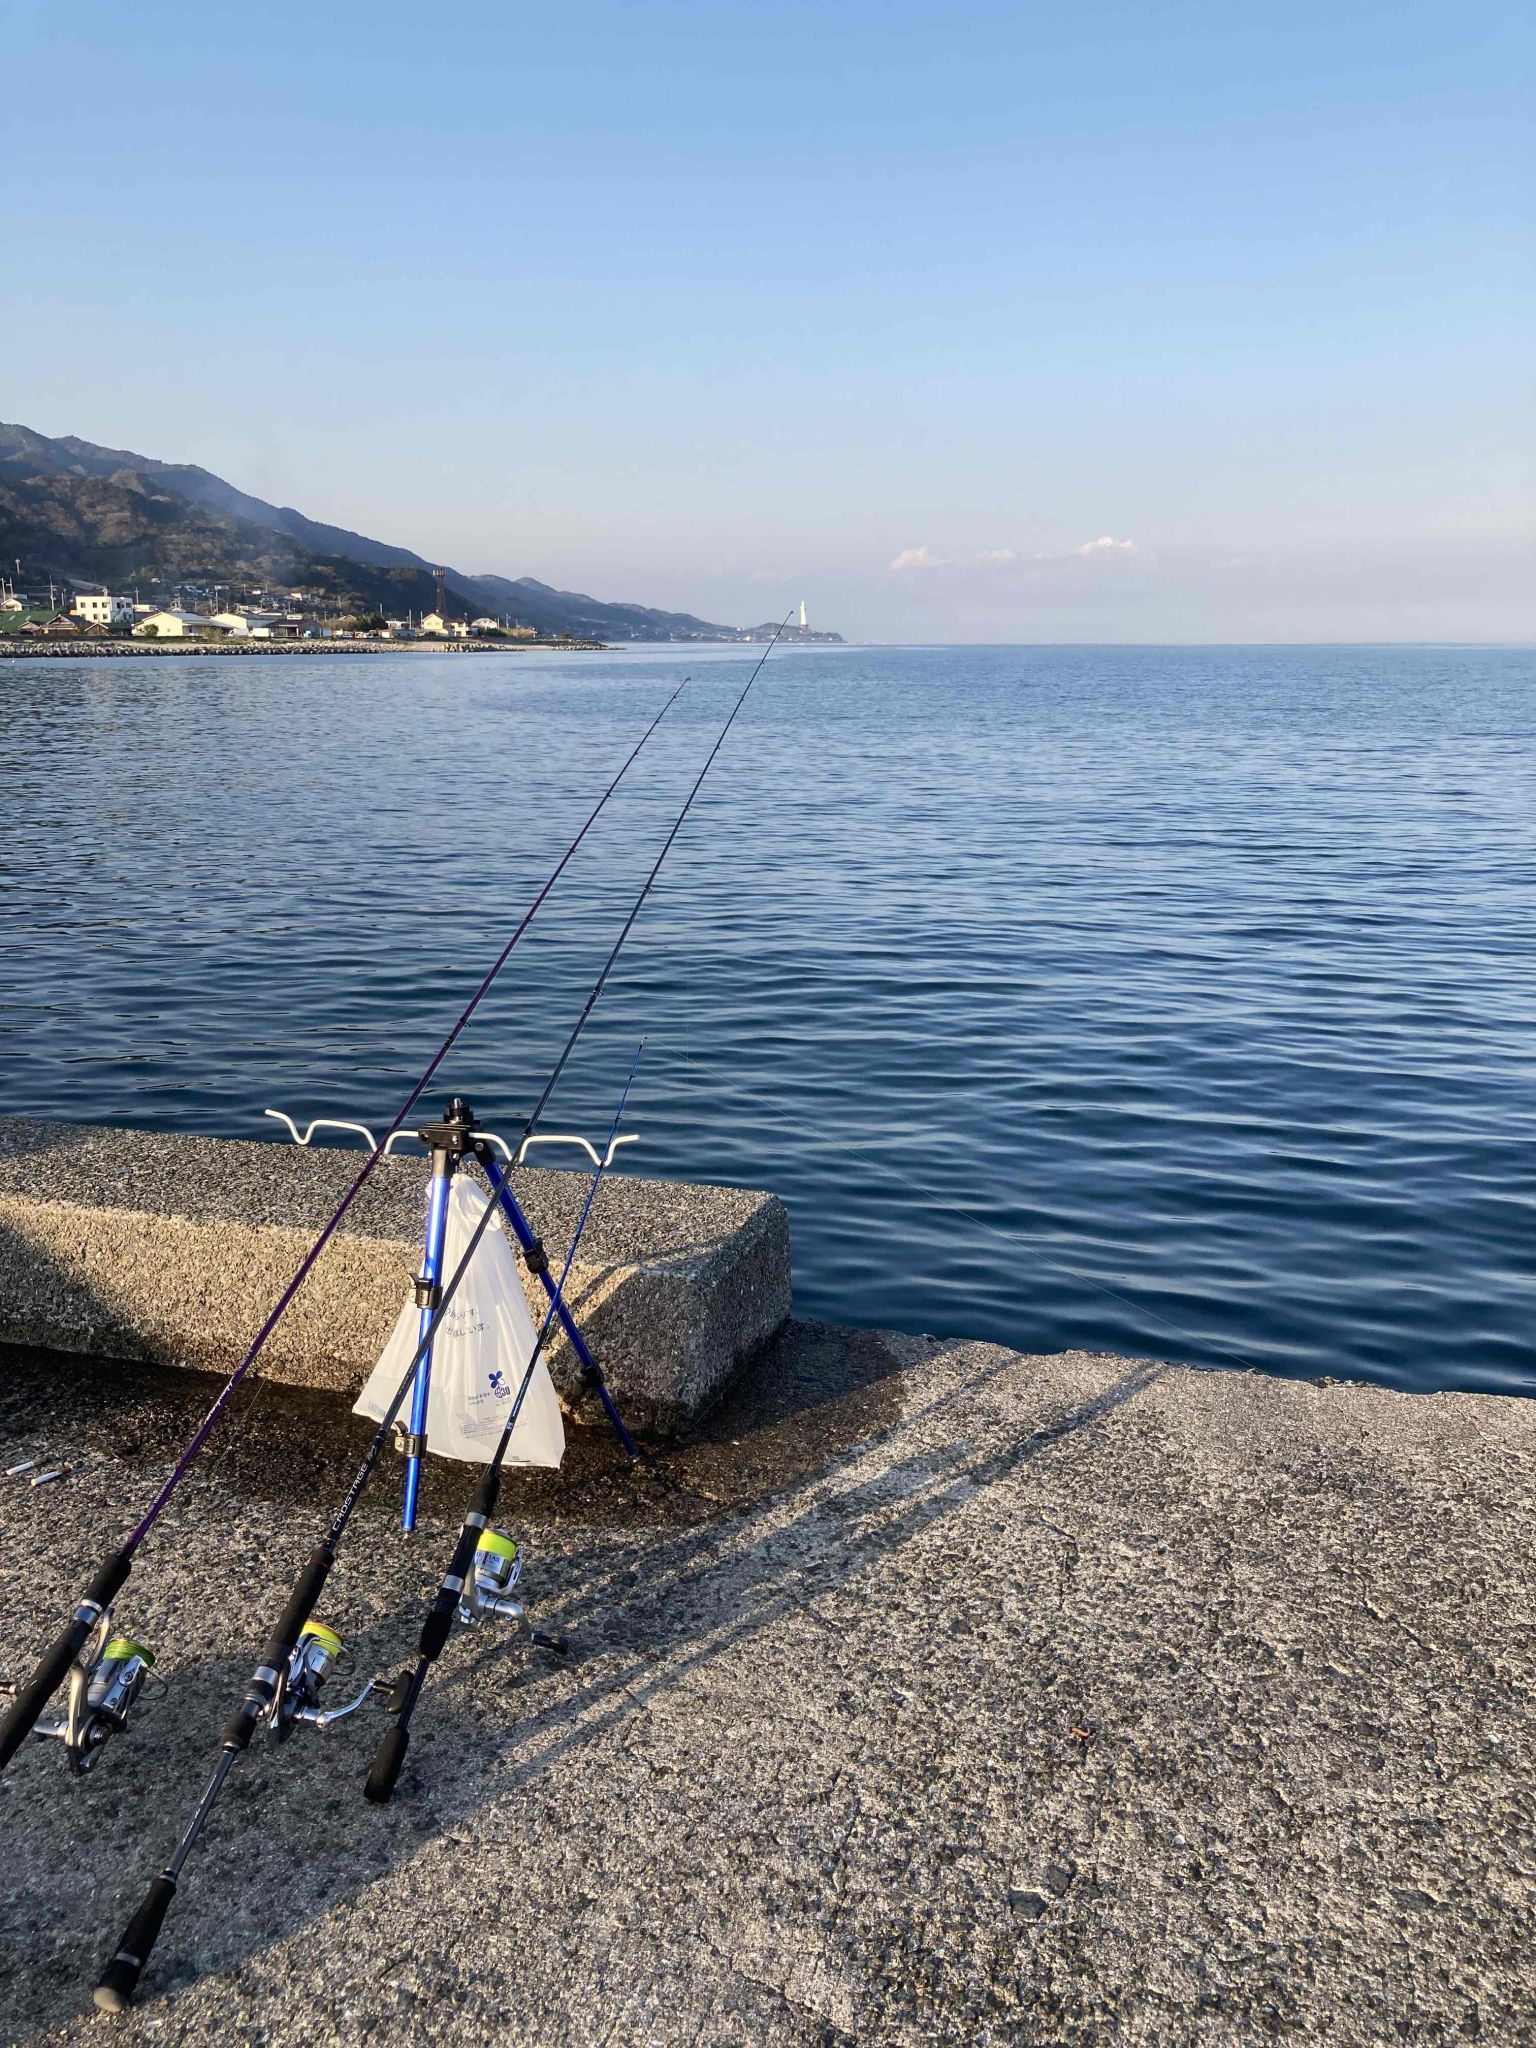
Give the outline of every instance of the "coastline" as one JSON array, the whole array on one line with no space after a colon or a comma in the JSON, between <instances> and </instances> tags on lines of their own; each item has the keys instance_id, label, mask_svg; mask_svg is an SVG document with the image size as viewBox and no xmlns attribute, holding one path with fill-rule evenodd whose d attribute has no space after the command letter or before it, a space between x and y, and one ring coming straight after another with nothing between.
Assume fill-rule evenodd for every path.
<instances>
[{"instance_id":1,"label":"coastline","mask_svg":"<svg viewBox=\"0 0 1536 2048\"><path fill-rule=\"evenodd\" d=\"M612 651L611 643L588 641L482 643L447 639L440 641L305 640L293 641L117 641L84 639L11 645L0 639L0 659L234 656L282 656L358 654L510 654L585 651Z\"/></svg>"}]
</instances>

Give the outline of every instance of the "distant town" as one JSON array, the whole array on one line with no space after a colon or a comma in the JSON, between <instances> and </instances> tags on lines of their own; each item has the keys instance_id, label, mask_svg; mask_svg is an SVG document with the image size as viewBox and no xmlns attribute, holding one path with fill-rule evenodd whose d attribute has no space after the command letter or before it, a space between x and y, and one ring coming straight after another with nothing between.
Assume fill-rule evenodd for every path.
<instances>
[{"instance_id":1,"label":"distant town","mask_svg":"<svg viewBox=\"0 0 1536 2048\"><path fill-rule=\"evenodd\" d=\"M324 591L302 588L236 588L223 584L180 583L144 597L139 590L113 591L104 585L83 589L61 587L50 578L45 592L21 588L22 563L16 562L14 576L0 576L0 651L21 641L50 642L130 640L145 643L355 643L467 643L598 649L607 643L556 630L542 630L512 614L469 617L451 613L444 593L444 571L436 571L436 608L419 615L409 610L400 616L344 610ZM720 639L751 644L774 638L805 641L838 638L812 632L803 601L796 621L721 632Z\"/></svg>"},{"instance_id":2,"label":"distant town","mask_svg":"<svg viewBox=\"0 0 1536 2048\"><path fill-rule=\"evenodd\" d=\"M0 577L0 635L49 640L124 638L145 641L366 641L475 640L569 646L590 645L567 633L544 634L513 616L465 618L449 614L439 574L437 608L418 616L343 612L321 592L303 589L233 589L225 585L180 584L144 598L139 591L115 592L103 587L67 591L50 580L45 593L21 589L21 563L12 577Z\"/></svg>"}]
</instances>

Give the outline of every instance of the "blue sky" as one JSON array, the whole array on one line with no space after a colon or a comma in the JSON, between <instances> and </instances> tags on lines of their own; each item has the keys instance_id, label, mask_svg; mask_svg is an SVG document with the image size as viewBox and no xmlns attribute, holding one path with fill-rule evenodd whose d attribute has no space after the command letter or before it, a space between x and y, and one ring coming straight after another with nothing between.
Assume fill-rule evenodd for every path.
<instances>
[{"instance_id":1,"label":"blue sky","mask_svg":"<svg viewBox=\"0 0 1536 2048\"><path fill-rule=\"evenodd\" d=\"M907 0L499 7L103 5L11 1L0 165L10 199L1 417L206 465L250 489L454 562L747 621L808 598L815 619L873 639L1532 638L1533 30L1514 5L914 7Z\"/></svg>"}]
</instances>

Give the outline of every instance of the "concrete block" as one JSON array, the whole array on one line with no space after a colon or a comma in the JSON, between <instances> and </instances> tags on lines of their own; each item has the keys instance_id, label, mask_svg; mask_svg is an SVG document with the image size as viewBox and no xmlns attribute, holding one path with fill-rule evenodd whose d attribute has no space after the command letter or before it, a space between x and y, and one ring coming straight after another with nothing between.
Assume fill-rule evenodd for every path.
<instances>
[{"instance_id":1,"label":"concrete block","mask_svg":"<svg viewBox=\"0 0 1536 2048\"><path fill-rule=\"evenodd\" d=\"M105 1127L0 1119L0 1342L171 1363L224 1375L237 1364L365 1156L358 1150L219 1140ZM568 1301L632 1428L666 1434L687 1425L784 1321L791 1301L787 1212L773 1195L736 1188L645 1180L615 1171L604 1181L568 1285ZM427 1165L419 1154L382 1161L265 1348L256 1370L270 1379L313 1388L355 1391L377 1358L420 1263ZM558 1274L590 1182L589 1174L523 1166L514 1187ZM569 1345L562 1339L548 1354L561 1395L585 1419ZM523 1277L537 1320L546 1302L538 1281Z\"/></svg>"}]
</instances>

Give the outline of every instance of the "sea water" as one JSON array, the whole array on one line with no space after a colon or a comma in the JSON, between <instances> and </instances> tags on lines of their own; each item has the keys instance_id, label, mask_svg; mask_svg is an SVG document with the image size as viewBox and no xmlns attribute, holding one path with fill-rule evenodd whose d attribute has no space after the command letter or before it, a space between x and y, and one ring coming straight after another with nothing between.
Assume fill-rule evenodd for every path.
<instances>
[{"instance_id":1,"label":"sea water","mask_svg":"<svg viewBox=\"0 0 1536 2048\"><path fill-rule=\"evenodd\" d=\"M643 1033L626 1170L772 1188L792 1214L797 1313L857 1323L1429 1387L1536 1391L1536 655L1492 649L803 648L775 651L701 794L554 1102L545 1127L601 1134ZM277 1139L265 1107L384 1124L671 683L693 677L543 911L432 1094L466 1093L485 1126L518 1128L756 652L668 648L581 655L180 657L6 662L0 728L0 1084L9 1114Z\"/></svg>"}]
</instances>

